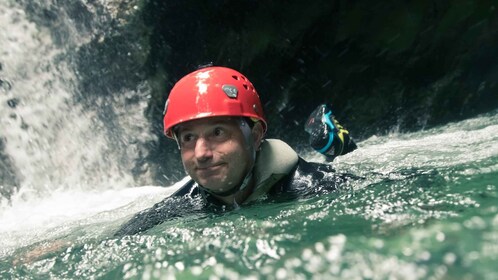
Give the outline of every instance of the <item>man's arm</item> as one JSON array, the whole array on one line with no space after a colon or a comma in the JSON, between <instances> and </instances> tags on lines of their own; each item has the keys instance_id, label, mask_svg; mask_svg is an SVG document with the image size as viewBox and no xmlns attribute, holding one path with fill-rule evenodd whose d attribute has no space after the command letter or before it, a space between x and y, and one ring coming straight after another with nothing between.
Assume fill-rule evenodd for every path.
<instances>
[{"instance_id":1,"label":"man's arm","mask_svg":"<svg viewBox=\"0 0 498 280\"><path fill-rule=\"evenodd\" d=\"M166 221L196 213L205 208L205 201L200 197L198 189L192 179L172 195L157 203L153 206L138 213L130 220L123 224L119 230L113 235L116 237L136 234L147 230Z\"/></svg>"}]
</instances>

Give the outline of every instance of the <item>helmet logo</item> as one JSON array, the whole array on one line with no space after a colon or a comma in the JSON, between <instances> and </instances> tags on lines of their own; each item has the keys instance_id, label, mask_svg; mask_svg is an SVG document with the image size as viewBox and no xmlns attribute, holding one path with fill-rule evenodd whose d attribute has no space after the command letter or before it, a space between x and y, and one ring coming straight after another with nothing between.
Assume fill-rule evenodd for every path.
<instances>
[{"instance_id":1,"label":"helmet logo","mask_svg":"<svg viewBox=\"0 0 498 280\"><path fill-rule=\"evenodd\" d=\"M238 92L237 88L233 85L226 84L222 86L222 89L226 95L230 98L237 98Z\"/></svg>"}]
</instances>

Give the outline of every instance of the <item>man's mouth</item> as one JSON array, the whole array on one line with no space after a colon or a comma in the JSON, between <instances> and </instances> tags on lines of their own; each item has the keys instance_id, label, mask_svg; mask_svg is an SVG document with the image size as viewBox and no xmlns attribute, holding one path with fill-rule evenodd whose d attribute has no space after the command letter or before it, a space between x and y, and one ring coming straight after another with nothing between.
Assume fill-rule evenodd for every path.
<instances>
[{"instance_id":1,"label":"man's mouth","mask_svg":"<svg viewBox=\"0 0 498 280\"><path fill-rule=\"evenodd\" d=\"M196 167L197 171L204 172L216 171L224 165L223 163L217 163L219 164L214 164L207 166L200 166Z\"/></svg>"}]
</instances>

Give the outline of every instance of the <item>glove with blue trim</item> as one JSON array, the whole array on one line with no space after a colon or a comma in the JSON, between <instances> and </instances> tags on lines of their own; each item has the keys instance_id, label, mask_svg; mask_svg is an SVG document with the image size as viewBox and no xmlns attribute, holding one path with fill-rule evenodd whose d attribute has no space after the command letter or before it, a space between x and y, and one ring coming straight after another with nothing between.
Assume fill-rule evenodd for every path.
<instances>
[{"instance_id":1,"label":"glove with blue trim","mask_svg":"<svg viewBox=\"0 0 498 280\"><path fill-rule=\"evenodd\" d=\"M349 133L344 127L340 125L333 115L330 106L326 104L322 104L313 111L309 117L305 125L305 130L310 136L309 141L311 146L320 153L325 155L330 162L337 156L346 154L356 149L357 147L353 140L350 138Z\"/></svg>"}]
</instances>

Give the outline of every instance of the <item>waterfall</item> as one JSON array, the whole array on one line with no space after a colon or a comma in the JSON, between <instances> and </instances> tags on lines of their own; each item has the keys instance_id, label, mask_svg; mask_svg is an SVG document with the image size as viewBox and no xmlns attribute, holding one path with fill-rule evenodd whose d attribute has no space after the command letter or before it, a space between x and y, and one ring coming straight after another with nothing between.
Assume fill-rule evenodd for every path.
<instances>
[{"instance_id":1,"label":"waterfall","mask_svg":"<svg viewBox=\"0 0 498 280\"><path fill-rule=\"evenodd\" d=\"M103 42L109 35L105 32L116 20L115 2L111 2L106 5L93 1L74 2L58 5L49 1L40 1L36 3L26 3L15 1L1 1L0 6L0 113L0 165L2 169L0 181L2 199L7 199L14 194L24 199L49 194L59 189L87 190L130 187L137 184L137 177L132 174L137 162L148 153L143 147L144 143L157 140L152 134L144 113L150 97L147 82L139 82L134 89L121 89L104 97L91 92L82 92L79 86L82 74L76 65L79 50L91 42ZM150 183L147 165L141 167L140 184ZM92 66L105 69L106 64ZM86 17L77 19L75 15Z\"/></svg>"}]
</instances>

